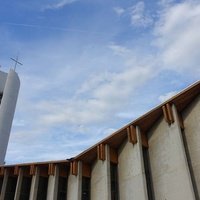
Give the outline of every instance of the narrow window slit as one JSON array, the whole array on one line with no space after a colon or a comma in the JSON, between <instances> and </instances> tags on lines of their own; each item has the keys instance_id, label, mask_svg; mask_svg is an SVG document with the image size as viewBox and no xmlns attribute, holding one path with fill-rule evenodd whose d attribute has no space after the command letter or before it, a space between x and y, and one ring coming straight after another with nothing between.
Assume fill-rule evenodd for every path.
<instances>
[{"instance_id":1,"label":"narrow window slit","mask_svg":"<svg viewBox=\"0 0 200 200\"><path fill-rule=\"evenodd\" d=\"M7 187L6 185L5 199L8 200L13 200L15 195L16 186L17 182L17 176L9 176L8 178Z\"/></svg>"},{"instance_id":2,"label":"narrow window slit","mask_svg":"<svg viewBox=\"0 0 200 200\"><path fill-rule=\"evenodd\" d=\"M153 184L151 174L150 162L149 157L148 148L144 147L142 147L143 156L144 164L145 174L146 178L146 182L148 197L149 200L153 200L155 199L154 197Z\"/></svg>"},{"instance_id":3,"label":"narrow window slit","mask_svg":"<svg viewBox=\"0 0 200 200\"><path fill-rule=\"evenodd\" d=\"M39 182L37 196L37 200L42 200L46 199L47 193L48 179L48 177L46 177L40 176L39 178Z\"/></svg>"},{"instance_id":4,"label":"narrow window slit","mask_svg":"<svg viewBox=\"0 0 200 200\"><path fill-rule=\"evenodd\" d=\"M110 163L110 171L111 187L111 200L118 200L119 198L118 182L118 165L113 163Z\"/></svg>"},{"instance_id":5,"label":"narrow window slit","mask_svg":"<svg viewBox=\"0 0 200 200\"><path fill-rule=\"evenodd\" d=\"M82 195L81 199L84 200L90 200L90 191L91 181L90 177L84 177L83 175L82 180Z\"/></svg>"},{"instance_id":6,"label":"narrow window slit","mask_svg":"<svg viewBox=\"0 0 200 200\"><path fill-rule=\"evenodd\" d=\"M66 177L59 176L58 185L58 194L57 199L60 200L66 200L67 194L67 184L68 178Z\"/></svg>"},{"instance_id":7,"label":"narrow window slit","mask_svg":"<svg viewBox=\"0 0 200 200\"><path fill-rule=\"evenodd\" d=\"M25 200L29 199L31 184L31 177L25 177L24 175L22 182L20 194L20 200Z\"/></svg>"}]
</instances>

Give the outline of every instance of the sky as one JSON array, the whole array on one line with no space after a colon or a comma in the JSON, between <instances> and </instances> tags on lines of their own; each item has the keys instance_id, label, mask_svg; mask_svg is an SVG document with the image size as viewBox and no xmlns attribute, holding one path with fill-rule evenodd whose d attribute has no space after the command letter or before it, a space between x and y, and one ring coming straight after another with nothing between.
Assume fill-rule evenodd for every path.
<instances>
[{"instance_id":1,"label":"sky","mask_svg":"<svg viewBox=\"0 0 200 200\"><path fill-rule=\"evenodd\" d=\"M18 56L23 65L16 68L20 78L21 85L6 158L6 163L15 163L39 161L56 160L71 158L143 114L199 79L200 75L200 0L161 0L157 1L149 0L142 1L132 0L121 1L114 0L8 0L1 1L0 12L0 60L1 70L7 71L15 65L9 58Z\"/></svg>"}]
</instances>

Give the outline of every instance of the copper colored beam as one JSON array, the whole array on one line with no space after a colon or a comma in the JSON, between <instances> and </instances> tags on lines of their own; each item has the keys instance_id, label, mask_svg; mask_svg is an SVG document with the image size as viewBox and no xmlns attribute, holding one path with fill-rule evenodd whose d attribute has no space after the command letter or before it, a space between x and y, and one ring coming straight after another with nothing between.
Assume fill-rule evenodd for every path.
<instances>
[{"instance_id":1,"label":"copper colored beam","mask_svg":"<svg viewBox=\"0 0 200 200\"><path fill-rule=\"evenodd\" d=\"M30 175L35 175L36 169L35 165L30 165Z\"/></svg>"},{"instance_id":2,"label":"copper colored beam","mask_svg":"<svg viewBox=\"0 0 200 200\"><path fill-rule=\"evenodd\" d=\"M54 175L55 173L55 164L51 163L48 165L48 175Z\"/></svg>"},{"instance_id":3,"label":"copper colored beam","mask_svg":"<svg viewBox=\"0 0 200 200\"><path fill-rule=\"evenodd\" d=\"M128 140L130 143L135 144L137 143L137 139L136 130L135 126L132 125L127 128Z\"/></svg>"},{"instance_id":4,"label":"copper colored beam","mask_svg":"<svg viewBox=\"0 0 200 200\"><path fill-rule=\"evenodd\" d=\"M174 117L172 109L172 106L168 103L162 106L162 108L164 117L166 122L170 125L173 123L174 123Z\"/></svg>"},{"instance_id":5,"label":"copper colored beam","mask_svg":"<svg viewBox=\"0 0 200 200\"><path fill-rule=\"evenodd\" d=\"M97 155L98 159L104 161L106 159L105 150L105 145L103 144L99 144L97 147Z\"/></svg>"},{"instance_id":6,"label":"copper colored beam","mask_svg":"<svg viewBox=\"0 0 200 200\"><path fill-rule=\"evenodd\" d=\"M19 166L15 166L14 169L14 175L19 175Z\"/></svg>"},{"instance_id":7,"label":"copper colored beam","mask_svg":"<svg viewBox=\"0 0 200 200\"><path fill-rule=\"evenodd\" d=\"M77 176L78 174L78 162L76 161L72 161L70 164L70 170L71 174Z\"/></svg>"},{"instance_id":8,"label":"copper colored beam","mask_svg":"<svg viewBox=\"0 0 200 200\"><path fill-rule=\"evenodd\" d=\"M169 120L171 124L174 123L174 118L172 108L170 104L168 103L167 102L166 106L168 114Z\"/></svg>"}]
</instances>

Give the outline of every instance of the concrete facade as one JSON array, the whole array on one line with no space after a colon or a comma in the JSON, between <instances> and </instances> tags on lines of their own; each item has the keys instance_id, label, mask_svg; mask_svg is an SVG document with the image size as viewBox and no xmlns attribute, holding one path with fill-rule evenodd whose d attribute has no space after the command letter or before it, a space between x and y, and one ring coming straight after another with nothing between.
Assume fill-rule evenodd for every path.
<instances>
[{"instance_id":1,"label":"concrete facade","mask_svg":"<svg viewBox=\"0 0 200 200\"><path fill-rule=\"evenodd\" d=\"M16 187L14 200L20 200L20 196L21 188L23 177L23 169L19 169L19 173L17 181L17 183Z\"/></svg>"},{"instance_id":2,"label":"concrete facade","mask_svg":"<svg viewBox=\"0 0 200 200\"><path fill-rule=\"evenodd\" d=\"M9 138L13 119L17 100L20 84L19 78L17 74L14 70L11 69L8 74L1 72L0 75L0 91L1 95L3 95L1 99L0 110L0 164L4 164L5 157Z\"/></svg>"},{"instance_id":3,"label":"concrete facade","mask_svg":"<svg viewBox=\"0 0 200 200\"><path fill-rule=\"evenodd\" d=\"M55 161L38 163L29 163L14 165L0 165L0 175L3 182L1 189L0 200L6 200L5 195L9 196L9 190L10 184L13 185L12 194L12 198L19 199L21 192L21 186L22 177L29 177L28 185L30 189L30 194L25 189L27 197L29 194L29 200L36 200L39 194L43 192L45 187L45 195L41 199L54 200L91 200L169 200L198 200L200 192L200 160L199 162L200 151L200 82L197 83L161 105L122 128L77 156L68 160ZM43 186L39 187L40 179L42 176ZM30 177L32 177L32 181L30 184ZM46 195L46 187L47 189L47 198ZM19 174L17 169L20 169Z\"/></svg>"},{"instance_id":4,"label":"concrete facade","mask_svg":"<svg viewBox=\"0 0 200 200\"><path fill-rule=\"evenodd\" d=\"M144 168L142 149L141 137L139 127L137 127L137 138L138 140L136 144L134 145L126 140L122 146L119 151L118 159L119 159L118 169L119 173L118 172L119 180L119 193L120 199L132 200L133 199L148 200L147 190L146 185L146 180Z\"/></svg>"},{"instance_id":5,"label":"concrete facade","mask_svg":"<svg viewBox=\"0 0 200 200\"><path fill-rule=\"evenodd\" d=\"M185 200L191 199L189 200L195 199L194 192L192 185L184 148L182 138L182 134L179 126L177 121L179 120L175 117L175 122L169 126L163 118L161 118L149 133L149 141L148 139L149 147L149 153L151 169L153 186L155 200L163 200L167 199L174 200L180 199ZM173 105L173 112L176 117L177 116L175 107Z\"/></svg>"},{"instance_id":6,"label":"concrete facade","mask_svg":"<svg viewBox=\"0 0 200 200\"><path fill-rule=\"evenodd\" d=\"M91 180L91 199L96 200L103 200L101 199L107 200L111 200L111 196L110 192L111 188L110 183L110 160L109 151L109 147L107 144L105 147L105 152L106 156L105 160L96 160L92 167Z\"/></svg>"},{"instance_id":7,"label":"concrete facade","mask_svg":"<svg viewBox=\"0 0 200 200\"><path fill-rule=\"evenodd\" d=\"M184 132L186 139L187 146L189 154L189 161L191 165L192 169L191 169L194 176L194 181L197 188L196 187L197 191L197 197L199 197L200 195L200 158L200 132L200 94L189 106L182 114L185 128L184 131Z\"/></svg>"},{"instance_id":8,"label":"concrete facade","mask_svg":"<svg viewBox=\"0 0 200 200\"><path fill-rule=\"evenodd\" d=\"M48 179L48 184L47 195L47 199L49 200L53 200L57 198L58 186L59 170L58 164L57 166L56 164L55 169L54 175L50 175Z\"/></svg>"},{"instance_id":9,"label":"concrete facade","mask_svg":"<svg viewBox=\"0 0 200 200\"><path fill-rule=\"evenodd\" d=\"M67 199L70 200L81 200L81 191L82 175L82 163L80 162L78 162L78 171L77 175L74 175L70 174L68 178L68 186Z\"/></svg>"},{"instance_id":10,"label":"concrete facade","mask_svg":"<svg viewBox=\"0 0 200 200\"><path fill-rule=\"evenodd\" d=\"M37 195L39 180L39 167L36 167L35 173L36 174L32 175L32 179L30 193L29 200L35 200L37 199Z\"/></svg>"}]
</instances>

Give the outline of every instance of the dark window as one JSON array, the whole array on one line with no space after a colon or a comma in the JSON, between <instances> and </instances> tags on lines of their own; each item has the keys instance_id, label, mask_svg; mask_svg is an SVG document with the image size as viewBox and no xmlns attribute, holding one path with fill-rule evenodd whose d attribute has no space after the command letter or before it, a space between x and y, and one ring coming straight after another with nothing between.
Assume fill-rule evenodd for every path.
<instances>
[{"instance_id":1,"label":"dark window","mask_svg":"<svg viewBox=\"0 0 200 200\"><path fill-rule=\"evenodd\" d=\"M117 164L111 163L110 164L110 170L111 186L111 200L116 200L120 199L118 197L118 168Z\"/></svg>"},{"instance_id":2,"label":"dark window","mask_svg":"<svg viewBox=\"0 0 200 200\"><path fill-rule=\"evenodd\" d=\"M21 188L20 195L20 200L29 200L30 189L31 185L31 177L23 177Z\"/></svg>"},{"instance_id":3,"label":"dark window","mask_svg":"<svg viewBox=\"0 0 200 200\"><path fill-rule=\"evenodd\" d=\"M86 177L82 177L82 198L80 199L85 200L90 200L90 178Z\"/></svg>"},{"instance_id":4,"label":"dark window","mask_svg":"<svg viewBox=\"0 0 200 200\"><path fill-rule=\"evenodd\" d=\"M149 156L148 149L144 147L142 148L143 152L144 167L145 169L146 182L147 188L148 198L149 200L153 200L154 198L153 185L152 181L151 172L149 160Z\"/></svg>"},{"instance_id":5,"label":"dark window","mask_svg":"<svg viewBox=\"0 0 200 200\"><path fill-rule=\"evenodd\" d=\"M1 194L1 190L3 183L3 177L0 177L0 192Z\"/></svg>"},{"instance_id":6,"label":"dark window","mask_svg":"<svg viewBox=\"0 0 200 200\"><path fill-rule=\"evenodd\" d=\"M2 100L3 95L2 91L0 94L0 105Z\"/></svg>"},{"instance_id":7,"label":"dark window","mask_svg":"<svg viewBox=\"0 0 200 200\"><path fill-rule=\"evenodd\" d=\"M8 180L6 188L5 197L6 200L13 200L14 198L16 187L17 181L17 177L10 177L12 176L8 177Z\"/></svg>"},{"instance_id":8,"label":"dark window","mask_svg":"<svg viewBox=\"0 0 200 200\"><path fill-rule=\"evenodd\" d=\"M40 175L39 180L39 182L37 196L37 200L45 200L47 195L47 190L48 182L48 178L46 177L41 177Z\"/></svg>"},{"instance_id":9,"label":"dark window","mask_svg":"<svg viewBox=\"0 0 200 200\"><path fill-rule=\"evenodd\" d=\"M58 188L58 193L57 200L66 200L67 192L67 178L65 177L61 177L60 175L59 179Z\"/></svg>"}]
</instances>

